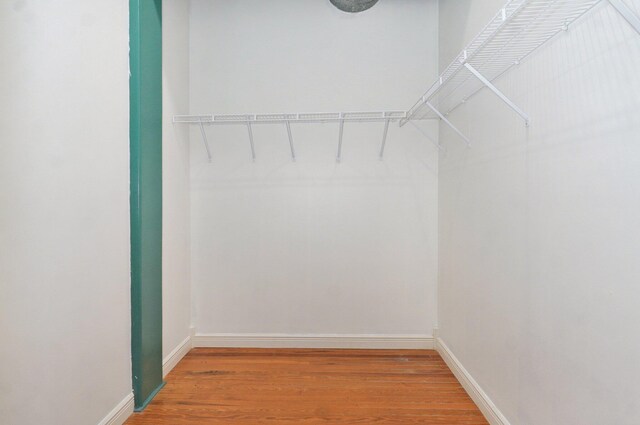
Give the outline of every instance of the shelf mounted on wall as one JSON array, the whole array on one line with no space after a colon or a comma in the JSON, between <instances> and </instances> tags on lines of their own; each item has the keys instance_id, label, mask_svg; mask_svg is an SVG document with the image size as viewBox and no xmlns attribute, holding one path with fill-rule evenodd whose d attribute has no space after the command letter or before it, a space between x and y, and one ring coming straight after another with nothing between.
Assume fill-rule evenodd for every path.
<instances>
[{"instance_id":1,"label":"shelf mounted on wall","mask_svg":"<svg viewBox=\"0 0 640 425\"><path fill-rule=\"evenodd\" d=\"M529 115L505 94L495 86L494 82L559 33L567 31L570 25L602 1L607 1L640 35L640 17L622 0L510 0L445 70L423 96L407 111L353 112L276 114L222 115L175 115L173 122L199 125L209 162L212 157L205 129L209 125L247 125L252 158L256 158L252 127L256 124L281 124L286 126L292 160L296 160L291 123L339 123L336 162L341 162L344 125L348 122L384 122L383 136L378 158L383 159L389 126L393 122L399 122L400 127L416 120L439 119L451 128L470 147L471 141L446 117L486 87L492 92L529 125L531 121ZM436 143L438 150L443 148Z\"/></svg>"},{"instance_id":2,"label":"shelf mounted on wall","mask_svg":"<svg viewBox=\"0 0 640 425\"><path fill-rule=\"evenodd\" d=\"M393 122L398 122L406 117L406 111L376 111L374 112L344 112L310 113L259 114L225 115L176 115L173 119L173 123L180 123L195 124L199 126L209 162L213 161L205 127L211 125L242 125L247 126L252 157L255 162L256 158L252 126L262 124L278 124L286 126L292 161L296 160L293 135L291 125L296 124L329 123L337 123L339 127L336 161L340 163L342 155L343 136L345 123L352 122L384 122L383 135L378 158L383 159L389 126Z\"/></svg>"},{"instance_id":3,"label":"shelf mounted on wall","mask_svg":"<svg viewBox=\"0 0 640 425\"><path fill-rule=\"evenodd\" d=\"M520 107L494 85L494 81L519 64L532 53L562 31L566 31L571 24L603 0L510 0L445 70L425 94L410 108L405 119L400 122L401 126L416 118L439 118L450 127L469 145L469 139L445 117L470 99L484 88L488 88L524 120L526 126L530 125L530 118ZM609 2L631 25L640 34L640 18L621 0L604 0Z\"/></svg>"}]
</instances>

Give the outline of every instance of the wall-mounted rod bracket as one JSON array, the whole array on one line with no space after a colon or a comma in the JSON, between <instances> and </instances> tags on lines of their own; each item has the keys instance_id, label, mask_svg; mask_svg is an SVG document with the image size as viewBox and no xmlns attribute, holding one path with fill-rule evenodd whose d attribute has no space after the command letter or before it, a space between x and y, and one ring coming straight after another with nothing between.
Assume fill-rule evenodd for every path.
<instances>
[{"instance_id":1,"label":"wall-mounted rod bracket","mask_svg":"<svg viewBox=\"0 0 640 425\"><path fill-rule=\"evenodd\" d=\"M463 65L479 80L513 110L525 120L525 124L528 126L530 122L530 119L528 115L507 97L494 85L471 65L468 62Z\"/></svg>"},{"instance_id":2,"label":"wall-mounted rod bracket","mask_svg":"<svg viewBox=\"0 0 640 425\"><path fill-rule=\"evenodd\" d=\"M336 158L336 162L341 162L342 146L343 137L344 123L344 119L340 120L339 131L339 136L338 149ZM341 116L342 118L342 113Z\"/></svg>"},{"instance_id":3,"label":"wall-mounted rod bracket","mask_svg":"<svg viewBox=\"0 0 640 425\"><path fill-rule=\"evenodd\" d=\"M469 139L442 114L442 113L429 102L424 103L444 122L456 133L464 140L468 148L471 144Z\"/></svg>"},{"instance_id":4,"label":"wall-mounted rod bracket","mask_svg":"<svg viewBox=\"0 0 640 425\"><path fill-rule=\"evenodd\" d=\"M199 125L204 144L208 158L208 162L212 162L212 157L209 146L206 134L203 123L199 121Z\"/></svg>"},{"instance_id":5,"label":"wall-mounted rod bracket","mask_svg":"<svg viewBox=\"0 0 640 425\"><path fill-rule=\"evenodd\" d=\"M622 0L609 0L609 2L636 31L640 34L640 19L626 3Z\"/></svg>"},{"instance_id":6,"label":"wall-mounted rod bracket","mask_svg":"<svg viewBox=\"0 0 640 425\"><path fill-rule=\"evenodd\" d=\"M252 124L249 122L247 122L247 126L251 151L252 157L252 159L255 163L256 158L254 142L252 127Z\"/></svg>"},{"instance_id":7,"label":"wall-mounted rod bracket","mask_svg":"<svg viewBox=\"0 0 640 425\"><path fill-rule=\"evenodd\" d=\"M288 135L288 138L290 146L292 161L296 162L296 156L294 146L293 139L290 122L286 120L286 127Z\"/></svg>"},{"instance_id":8,"label":"wall-mounted rod bracket","mask_svg":"<svg viewBox=\"0 0 640 425\"><path fill-rule=\"evenodd\" d=\"M391 120L387 119L384 126L383 135L380 152L379 154L379 158L382 162L384 155L385 147L387 138L390 121Z\"/></svg>"}]
</instances>

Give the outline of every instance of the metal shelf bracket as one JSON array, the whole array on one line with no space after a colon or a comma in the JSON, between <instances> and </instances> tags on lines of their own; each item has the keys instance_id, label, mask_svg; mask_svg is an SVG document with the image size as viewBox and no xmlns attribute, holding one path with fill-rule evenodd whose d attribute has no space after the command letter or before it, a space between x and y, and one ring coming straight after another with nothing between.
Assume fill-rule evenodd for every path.
<instances>
[{"instance_id":1,"label":"metal shelf bracket","mask_svg":"<svg viewBox=\"0 0 640 425\"><path fill-rule=\"evenodd\" d=\"M424 103L444 122L456 133L464 140L468 148L471 144L469 139L456 127L436 108L429 102Z\"/></svg>"},{"instance_id":2,"label":"metal shelf bracket","mask_svg":"<svg viewBox=\"0 0 640 425\"><path fill-rule=\"evenodd\" d=\"M212 157L209 146L205 130L202 121L200 121L199 124L200 129L207 155L208 159L208 162L212 162Z\"/></svg>"},{"instance_id":3,"label":"metal shelf bracket","mask_svg":"<svg viewBox=\"0 0 640 425\"><path fill-rule=\"evenodd\" d=\"M528 115L520 108L516 105L494 85L471 65L472 64L466 63L463 65L479 80L513 110L525 120L525 125L529 126L530 120Z\"/></svg>"},{"instance_id":4,"label":"metal shelf bracket","mask_svg":"<svg viewBox=\"0 0 640 425\"><path fill-rule=\"evenodd\" d=\"M391 120L387 119L385 121L384 131L383 129L383 135L380 152L379 154L379 158L382 162L384 156L384 152L387 138L390 121Z\"/></svg>"},{"instance_id":5,"label":"metal shelf bracket","mask_svg":"<svg viewBox=\"0 0 640 425\"><path fill-rule=\"evenodd\" d=\"M251 151L252 159L255 163L256 158L254 142L252 127L251 122L247 121L247 126ZM247 120L251 119L247 116Z\"/></svg>"},{"instance_id":6,"label":"metal shelf bracket","mask_svg":"<svg viewBox=\"0 0 640 425\"><path fill-rule=\"evenodd\" d=\"M289 141L291 154L292 160L294 163L296 160L296 156L295 152L293 139L290 122L286 120L286 127L288 135L288 139Z\"/></svg>"},{"instance_id":7,"label":"metal shelf bracket","mask_svg":"<svg viewBox=\"0 0 640 425\"><path fill-rule=\"evenodd\" d=\"M337 150L336 162L340 163L341 161L342 147L343 136L344 124L343 114L341 112L340 116L341 120L340 119L339 131L338 152Z\"/></svg>"}]
</instances>

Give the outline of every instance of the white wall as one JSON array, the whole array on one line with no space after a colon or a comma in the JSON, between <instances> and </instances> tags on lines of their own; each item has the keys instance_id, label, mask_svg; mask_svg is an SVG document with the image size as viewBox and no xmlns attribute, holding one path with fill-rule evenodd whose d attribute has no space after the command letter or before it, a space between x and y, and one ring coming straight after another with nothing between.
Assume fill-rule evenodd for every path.
<instances>
[{"instance_id":1,"label":"white wall","mask_svg":"<svg viewBox=\"0 0 640 425\"><path fill-rule=\"evenodd\" d=\"M99 423L115 406L131 394L130 329L128 46L128 1L33 1L4 1L0 5L0 253L0 422L9 425L83 425Z\"/></svg>"},{"instance_id":2,"label":"white wall","mask_svg":"<svg viewBox=\"0 0 640 425\"><path fill-rule=\"evenodd\" d=\"M473 148L467 151L452 132L441 126L441 139L449 151L440 158L440 336L513 425L602 424L630 425L640 423L640 338L638 334L640 291L640 222L637 215L640 210L640 77L640 37L621 19L606 1L500 81L499 86L533 118L528 131L520 119L489 92L482 93L450 116L473 140ZM449 61L501 6L501 0L441 1L442 67ZM640 1L625 0L639 11Z\"/></svg>"},{"instance_id":3,"label":"white wall","mask_svg":"<svg viewBox=\"0 0 640 425\"><path fill-rule=\"evenodd\" d=\"M189 109L189 1L163 0L163 271L163 355L165 359L189 337L191 320L190 265L190 252L189 135L188 126L173 125L172 119L174 114L186 114Z\"/></svg>"},{"instance_id":4,"label":"white wall","mask_svg":"<svg viewBox=\"0 0 640 425\"><path fill-rule=\"evenodd\" d=\"M196 331L200 334L215 333L351 334L430 335L436 318L437 220L437 152L429 140L413 127L391 126L385 162L377 161L383 123L345 125L343 164L335 164L338 125L292 126L299 162L291 163L285 126L254 127L257 163L251 161L246 127L208 127L214 163L208 164L198 131L192 132L192 275ZM351 16L337 10L326 0L236 1L196 0L191 3L191 113L239 113L406 109L437 74L437 1L382 1L368 12ZM437 141L437 123L421 123L424 132Z\"/></svg>"}]
</instances>

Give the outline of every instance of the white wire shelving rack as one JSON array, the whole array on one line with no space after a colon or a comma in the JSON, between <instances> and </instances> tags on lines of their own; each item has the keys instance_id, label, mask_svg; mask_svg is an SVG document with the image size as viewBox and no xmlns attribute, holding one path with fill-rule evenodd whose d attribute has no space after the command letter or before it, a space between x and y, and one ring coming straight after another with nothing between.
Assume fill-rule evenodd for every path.
<instances>
[{"instance_id":1,"label":"white wire shelving rack","mask_svg":"<svg viewBox=\"0 0 640 425\"><path fill-rule=\"evenodd\" d=\"M409 110L406 117L400 121L400 127L414 119L439 118L449 126L470 146L470 140L448 120L447 116L484 88L488 88L522 118L527 126L531 123L528 114L519 107L494 85L494 81L519 64L531 54L559 33L568 30L569 26L603 0L514 0L510 0L444 71L429 89ZM609 2L627 21L640 34L640 19L623 0L604 0Z\"/></svg>"},{"instance_id":2,"label":"white wire shelving rack","mask_svg":"<svg viewBox=\"0 0 640 425\"><path fill-rule=\"evenodd\" d=\"M527 126L531 123L529 115L496 87L494 82L558 34L569 29L570 25L598 4L604 1L614 7L636 32L640 33L640 17L626 4L626 0L510 0L444 71L424 95L407 111L303 113L222 115L175 115L173 122L199 125L209 161L212 157L205 129L208 125L243 125L247 127L252 158L256 159L252 126L258 124L280 124L286 126L292 159L296 159L291 124L328 123L339 123L336 161L341 162L343 131L346 122L385 122L379 156L383 159L389 124L397 121L401 127L413 120L439 119L449 126L470 146L470 139L459 130L447 117L451 113L483 89L488 88L522 118Z\"/></svg>"},{"instance_id":3,"label":"white wire shelving rack","mask_svg":"<svg viewBox=\"0 0 640 425\"><path fill-rule=\"evenodd\" d=\"M406 111L374 111L372 112L340 112L306 113L260 114L210 115L176 115L173 119L173 123L182 123L195 124L199 126L209 161L213 160L205 128L209 125L243 125L247 128L252 157L255 162L256 158L253 131L253 125L266 124L278 124L286 126L292 160L296 161L296 155L291 124L332 123L338 123L338 144L336 158L337 163L341 161L344 126L346 122L384 122L384 126L381 145L380 144L379 159L383 158L386 144L389 126L393 122L398 122L406 117Z\"/></svg>"}]
</instances>

